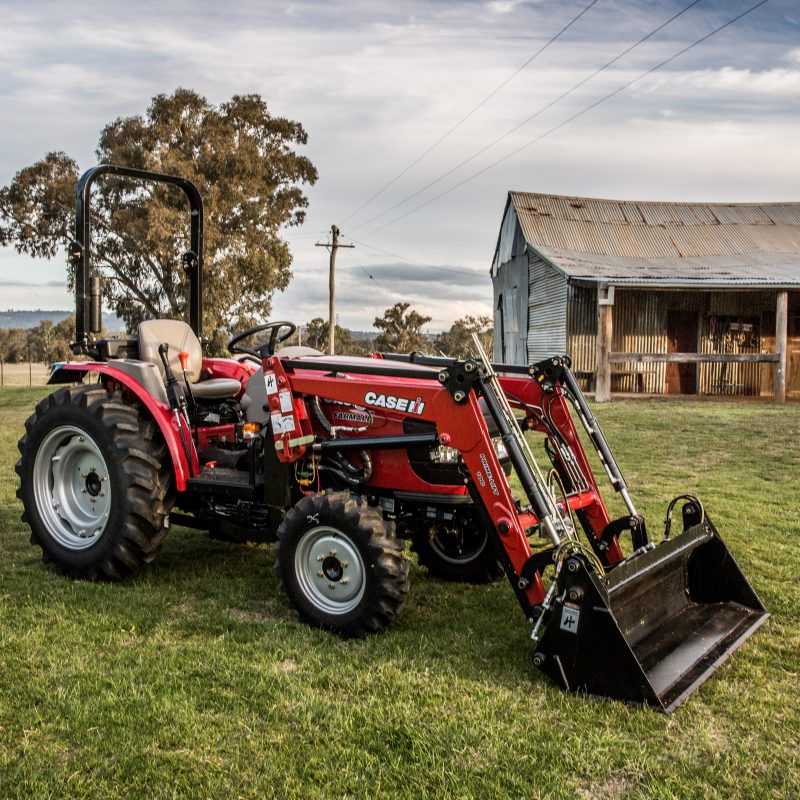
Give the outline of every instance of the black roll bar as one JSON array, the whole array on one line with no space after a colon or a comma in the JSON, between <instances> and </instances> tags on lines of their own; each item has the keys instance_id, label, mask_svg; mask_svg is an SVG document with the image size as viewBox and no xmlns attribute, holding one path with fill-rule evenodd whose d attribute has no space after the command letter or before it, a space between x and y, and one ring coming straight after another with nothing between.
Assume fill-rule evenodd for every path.
<instances>
[{"instance_id":1,"label":"black roll bar","mask_svg":"<svg viewBox=\"0 0 800 800\"><path fill-rule=\"evenodd\" d=\"M90 310L92 303L92 279L91 256L91 232L90 191L95 179L105 175L114 175L142 181L170 184L179 187L187 197L190 207L190 251L184 254L184 266L189 278L189 298L190 326L202 342L203 204L199 189L188 179L173 175L109 164L102 164L85 171L77 183L76 195L75 238L70 244L69 255L74 267L76 310L76 336L72 348L75 353L87 353L93 335L101 330L99 314L93 315ZM98 286L94 283L95 307L99 305Z\"/></svg>"}]
</instances>

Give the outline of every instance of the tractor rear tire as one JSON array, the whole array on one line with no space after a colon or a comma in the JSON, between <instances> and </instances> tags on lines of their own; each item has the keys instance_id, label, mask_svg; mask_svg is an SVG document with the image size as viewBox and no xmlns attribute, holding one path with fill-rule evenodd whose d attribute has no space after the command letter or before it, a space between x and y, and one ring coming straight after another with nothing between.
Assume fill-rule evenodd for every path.
<instances>
[{"instance_id":1,"label":"tractor rear tire","mask_svg":"<svg viewBox=\"0 0 800 800\"><path fill-rule=\"evenodd\" d=\"M396 619L409 590L409 562L403 555L401 542L394 536L393 525L384 521L380 512L346 492L306 495L287 514L278 530L275 568L283 590L303 621L311 625L332 631L346 638L358 638L383 631Z\"/></svg>"},{"instance_id":2,"label":"tractor rear tire","mask_svg":"<svg viewBox=\"0 0 800 800\"><path fill-rule=\"evenodd\" d=\"M40 402L26 424L26 432L18 444L21 456L15 468L21 482L16 494L24 506L22 521L31 525L31 543L41 546L44 561L53 563L64 573L73 578L120 580L136 574L156 557L167 531L166 522L173 501L171 461L157 425L117 392L111 394L98 384L58 390Z\"/></svg>"},{"instance_id":3,"label":"tractor rear tire","mask_svg":"<svg viewBox=\"0 0 800 800\"><path fill-rule=\"evenodd\" d=\"M411 536L411 548L417 555L419 564L427 569L432 576L442 580L475 584L491 583L499 579L505 573L495 554L487 533L482 526L464 521L458 528L435 523L427 527L417 528Z\"/></svg>"}]
</instances>

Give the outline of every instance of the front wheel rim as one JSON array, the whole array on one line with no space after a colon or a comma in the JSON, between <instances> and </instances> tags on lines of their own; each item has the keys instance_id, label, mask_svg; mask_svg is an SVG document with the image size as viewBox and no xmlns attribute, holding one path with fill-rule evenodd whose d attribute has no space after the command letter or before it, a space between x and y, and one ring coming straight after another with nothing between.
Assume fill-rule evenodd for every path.
<instances>
[{"instance_id":1,"label":"front wheel rim","mask_svg":"<svg viewBox=\"0 0 800 800\"><path fill-rule=\"evenodd\" d=\"M366 589L366 571L363 558L357 546L346 534L335 528L327 526L318 526L303 533L295 551L294 568L299 587L304 596L317 610L330 615L344 615L354 610L362 600Z\"/></svg>"},{"instance_id":2,"label":"front wheel rim","mask_svg":"<svg viewBox=\"0 0 800 800\"><path fill-rule=\"evenodd\" d=\"M54 428L46 435L38 448L33 466L33 491L39 517L52 538L65 548L76 551L84 550L94 545L103 534L110 515L112 499L108 467L98 445L90 435L76 426L66 425Z\"/></svg>"}]
</instances>

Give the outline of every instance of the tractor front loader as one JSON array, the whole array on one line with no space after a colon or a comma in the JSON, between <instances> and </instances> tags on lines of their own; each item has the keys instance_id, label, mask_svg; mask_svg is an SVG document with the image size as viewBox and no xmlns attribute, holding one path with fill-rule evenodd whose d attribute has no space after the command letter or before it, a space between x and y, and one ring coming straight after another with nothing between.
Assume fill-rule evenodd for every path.
<instances>
[{"instance_id":1,"label":"tractor front loader","mask_svg":"<svg viewBox=\"0 0 800 800\"><path fill-rule=\"evenodd\" d=\"M296 399L320 396L361 407L391 407L398 414L435 424L429 443L455 449L460 454L463 480L482 517L519 602L532 628L533 662L566 690L649 704L666 712L675 708L765 621L768 616L696 497L680 496L670 505L666 529L659 543L650 542L643 517L637 512L616 461L564 357L550 359L529 368L491 364L474 336L476 359L456 360L390 355L368 359L302 358L295 360L267 359L264 368L267 382L276 388L269 396L275 447L281 461L296 462L333 448L408 446L409 442L352 440L314 441L299 403L280 405L282 391ZM613 486L625 503L627 515L610 520L572 422L567 402L573 406ZM525 495L515 500L489 433L483 405L498 430ZM545 432L551 467L547 476L540 467L523 431ZM683 531L671 536L672 514L680 502ZM623 533L631 536L633 553L625 558L619 543ZM299 526L317 524L312 515ZM576 516L586 536L579 537Z\"/></svg>"},{"instance_id":2,"label":"tractor front loader","mask_svg":"<svg viewBox=\"0 0 800 800\"><path fill-rule=\"evenodd\" d=\"M195 527L223 540L276 542L276 571L289 601L304 621L348 637L380 632L395 622L409 590L409 567L403 540L408 538L421 564L435 576L469 582L493 580L504 571L531 628L533 663L565 689L673 710L766 620L767 615L697 498L682 494L670 504L662 540L653 543L603 434L563 355L529 366L492 364L475 337L475 358L460 360L413 355L327 356L308 347L282 346L296 328L291 322L269 322L233 336L227 346L234 358L210 358L202 352L203 209L199 191L183 178L104 164L86 173L78 184L73 258L76 290L76 361L54 365L50 383L64 385L38 404L20 441L19 491L32 540L60 570L75 578L118 580L136 574L155 559L171 525ZM169 184L183 191L190 204L190 247L183 259L189 320L146 320L130 339L100 338L101 280L91 269L89 202L92 182L109 174L119 179ZM627 513L610 518L572 417L577 418ZM541 468L530 443L542 436L547 467ZM523 493L516 498L509 477L514 472ZM674 514L680 516L681 532L672 532Z\"/></svg>"}]
</instances>

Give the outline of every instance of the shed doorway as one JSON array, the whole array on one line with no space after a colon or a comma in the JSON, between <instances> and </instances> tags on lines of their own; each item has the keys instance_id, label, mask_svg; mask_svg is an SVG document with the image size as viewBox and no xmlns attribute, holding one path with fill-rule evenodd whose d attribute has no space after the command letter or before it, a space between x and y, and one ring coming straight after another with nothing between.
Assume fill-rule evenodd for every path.
<instances>
[{"instance_id":1,"label":"shed doorway","mask_svg":"<svg viewBox=\"0 0 800 800\"><path fill-rule=\"evenodd\" d=\"M667 353L698 353L699 316L697 311L679 310L667 310ZM668 362L666 366L666 393L671 394L697 394L697 364Z\"/></svg>"}]
</instances>

